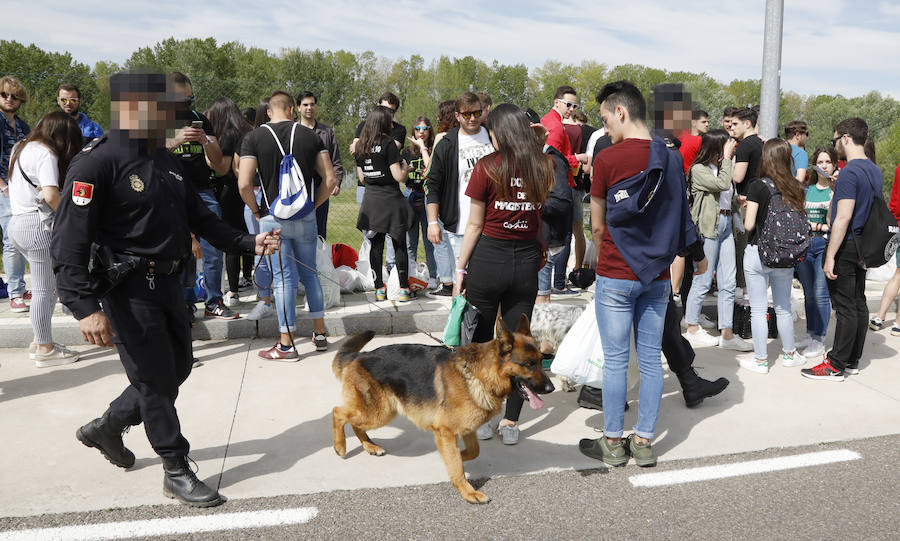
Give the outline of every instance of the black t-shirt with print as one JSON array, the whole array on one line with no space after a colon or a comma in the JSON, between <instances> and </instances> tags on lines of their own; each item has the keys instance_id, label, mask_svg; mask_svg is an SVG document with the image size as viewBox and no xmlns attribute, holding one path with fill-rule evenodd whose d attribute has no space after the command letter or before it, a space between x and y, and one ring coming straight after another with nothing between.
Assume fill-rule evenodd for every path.
<instances>
[{"instance_id":1,"label":"black t-shirt with print","mask_svg":"<svg viewBox=\"0 0 900 541\"><path fill-rule=\"evenodd\" d=\"M400 162L400 150L393 144L391 139L384 138L381 142L373 147L370 152L364 155L361 154L361 149L357 151L356 165L362 169L365 185L369 186L382 185L397 185L390 170L390 165Z\"/></svg>"},{"instance_id":2,"label":"black t-shirt with print","mask_svg":"<svg viewBox=\"0 0 900 541\"><path fill-rule=\"evenodd\" d=\"M756 202L759 206L756 216L754 229L748 233L748 243L753 245L757 244L757 240L763 224L765 221L770 200L772 194L764 182L753 182L749 188L747 196L749 201Z\"/></svg>"},{"instance_id":3,"label":"black t-shirt with print","mask_svg":"<svg viewBox=\"0 0 900 541\"><path fill-rule=\"evenodd\" d=\"M749 194L750 185L754 183L759 177L759 167L763 145L763 141L756 134L751 134L740 141L736 148L735 155L735 163L747 163L748 165L744 180L736 185L737 193L745 196Z\"/></svg>"},{"instance_id":4,"label":"black t-shirt with print","mask_svg":"<svg viewBox=\"0 0 900 541\"><path fill-rule=\"evenodd\" d=\"M422 191L424 188L425 173L426 169L423 156L415 152L411 147L407 147L401 153L401 158L409 164L410 170L405 184L410 190Z\"/></svg>"},{"instance_id":5,"label":"black t-shirt with print","mask_svg":"<svg viewBox=\"0 0 900 541\"><path fill-rule=\"evenodd\" d=\"M302 173L304 182L312 197L315 197L312 185L315 164L319 154L327 151L323 143L314 131L297 123L293 146L288 150L292 128L295 123L288 121L281 121L261 126L244 137L240 153L241 158L253 157L257 159L257 167L260 180L265 190L266 200L271 202L277 197L279 186L279 173L283 156L272 134L266 126L273 128L286 153L291 152Z\"/></svg>"},{"instance_id":6,"label":"black t-shirt with print","mask_svg":"<svg viewBox=\"0 0 900 541\"><path fill-rule=\"evenodd\" d=\"M199 142L184 142L171 151L180 161L184 175L193 185L198 190L210 189L214 186L211 180L211 170L206 162L206 158L203 144ZM203 122L203 130L209 136L215 135L211 124L207 117L193 110L190 121L199 120Z\"/></svg>"}]
</instances>

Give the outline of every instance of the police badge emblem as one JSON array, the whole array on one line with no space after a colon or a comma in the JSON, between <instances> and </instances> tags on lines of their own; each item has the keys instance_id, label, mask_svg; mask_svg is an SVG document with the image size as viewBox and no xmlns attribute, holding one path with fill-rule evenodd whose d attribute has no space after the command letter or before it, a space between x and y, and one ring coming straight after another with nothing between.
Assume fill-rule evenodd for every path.
<instances>
[{"instance_id":1,"label":"police badge emblem","mask_svg":"<svg viewBox=\"0 0 900 541\"><path fill-rule=\"evenodd\" d=\"M144 181L134 174L129 177L131 187L134 191L139 193L143 191L145 186Z\"/></svg>"}]
</instances>

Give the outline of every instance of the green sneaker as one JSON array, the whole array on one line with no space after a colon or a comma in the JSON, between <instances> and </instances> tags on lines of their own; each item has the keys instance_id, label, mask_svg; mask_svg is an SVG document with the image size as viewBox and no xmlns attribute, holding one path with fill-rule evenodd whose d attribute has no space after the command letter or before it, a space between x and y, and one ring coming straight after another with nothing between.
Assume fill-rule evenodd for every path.
<instances>
[{"instance_id":1,"label":"green sneaker","mask_svg":"<svg viewBox=\"0 0 900 541\"><path fill-rule=\"evenodd\" d=\"M636 442L633 434L626 437L625 442L623 446L627 454L634 458L635 463L641 467L652 467L657 464L657 460L652 451L650 442L640 443Z\"/></svg>"},{"instance_id":2,"label":"green sneaker","mask_svg":"<svg viewBox=\"0 0 900 541\"><path fill-rule=\"evenodd\" d=\"M611 443L605 436L595 439L582 439L579 443L579 449L581 453L589 457L602 461L611 466L622 466L627 462L628 458L624 444L622 440L616 443Z\"/></svg>"}]
</instances>

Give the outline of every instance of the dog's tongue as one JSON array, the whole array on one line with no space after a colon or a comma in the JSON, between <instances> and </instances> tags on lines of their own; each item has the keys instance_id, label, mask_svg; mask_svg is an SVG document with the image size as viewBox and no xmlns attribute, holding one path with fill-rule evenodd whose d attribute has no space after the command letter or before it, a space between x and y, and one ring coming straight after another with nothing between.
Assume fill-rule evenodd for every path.
<instances>
[{"instance_id":1,"label":"dog's tongue","mask_svg":"<svg viewBox=\"0 0 900 541\"><path fill-rule=\"evenodd\" d=\"M530 407L535 410L539 409L543 406L543 402L528 386L524 384L520 384L520 386L524 391L528 398Z\"/></svg>"}]
</instances>

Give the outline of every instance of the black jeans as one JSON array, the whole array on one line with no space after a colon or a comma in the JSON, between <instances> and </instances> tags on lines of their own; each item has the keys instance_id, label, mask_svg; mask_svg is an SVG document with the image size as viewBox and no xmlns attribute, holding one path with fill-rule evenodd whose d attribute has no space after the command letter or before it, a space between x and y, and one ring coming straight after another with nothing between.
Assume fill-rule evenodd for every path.
<instances>
[{"instance_id":1,"label":"black jeans","mask_svg":"<svg viewBox=\"0 0 900 541\"><path fill-rule=\"evenodd\" d=\"M468 265L465 283L467 301L475 306L480 312L473 340L477 343L488 342L494 338L495 321L499 310L506 326L511 331L517 329L522 313L531 318L537 293L540 256L537 239L520 241L494 238L482 235L474 249ZM507 398L505 418L512 421L518 421L524 400L515 388Z\"/></svg>"},{"instance_id":2,"label":"black jeans","mask_svg":"<svg viewBox=\"0 0 900 541\"><path fill-rule=\"evenodd\" d=\"M370 239L371 247L369 260L371 267L375 272L375 287L380 288L385 287L382 272L382 265L386 233L377 233ZM406 239L404 234L399 240L392 237L391 238L395 253L395 263L398 270L399 280L400 287L405 289L409 287L408 282L408 276L409 262L406 247Z\"/></svg>"},{"instance_id":3,"label":"black jeans","mask_svg":"<svg viewBox=\"0 0 900 541\"><path fill-rule=\"evenodd\" d=\"M861 357L867 331L868 309L865 294L865 286L866 270L859 264L857 251L853 238L844 240L835 257L834 273L838 276L835 280L827 280L827 285L836 320L833 346L827 355L833 367L839 370L849 367L857 367Z\"/></svg>"}]
</instances>

